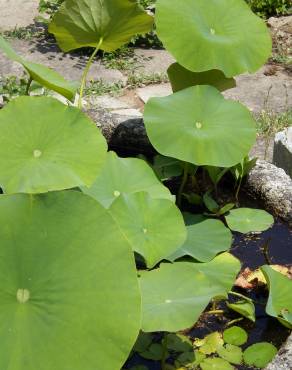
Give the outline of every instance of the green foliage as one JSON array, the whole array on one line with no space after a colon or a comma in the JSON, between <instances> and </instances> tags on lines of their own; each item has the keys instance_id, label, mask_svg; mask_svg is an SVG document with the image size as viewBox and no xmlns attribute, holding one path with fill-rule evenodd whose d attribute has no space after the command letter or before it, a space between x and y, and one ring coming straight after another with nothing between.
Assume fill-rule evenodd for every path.
<instances>
[{"instance_id":1,"label":"green foliage","mask_svg":"<svg viewBox=\"0 0 292 370\"><path fill-rule=\"evenodd\" d=\"M260 342L262 343L257 343L249 347L244 351L243 356L245 363L250 366L254 366L258 368L265 368L268 364L274 358L277 353L277 348L270 343L264 342Z\"/></svg>"},{"instance_id":2,"label":"green foliage","mask_svg":"<svg viewBox=\"0 0 292 370\"><path fill-rule=\"evenodd\" d=\"M77 109L72 107L66 107L55 99L47 97L19 97L8 104L1 110L0 121L0 126L2 134L0 138L0 183L3 190L6 194L17 193L42 193L55 190L61 190L83 185L90 186L94 180L104 162L106 154L106 142L102 135L96 129L93 123L87 116ZM86 166L82 165L85 161Z\"/></svg>"},{"instance_id":3,"label":"green foliage","mask_svg":"<svg viewBox=\"0 0 292 370\"><path fill-rule=\"evenodd\" d=\"M226 343L239 346L244 344L245 343L246 343L248 337L246 331L243 329L237 326L232 326L224 331L223 336L223 338Z\"/></svg>"},{"instance_id":4,"label":"green foliage","mask_svg":"<svg viewBox=\"0 0 292 370\"><path fill-rule=\"evenodd\" d=\"M292 282L290 279L279 272L275 271L272 267L266 265L261 267L261 270L266 278L269 290L269 297L266 308L266 312L270 315L277 318L284 325L290 329L292 329L292 302L291 298L292 292Z\"/></svg>"},{"instance_id":5,"label":"green foliage","mask_svg":"<svg viewBox=\"0 0 292 370\"><path fill-rule=\"evenodd\" d=\"M40 64L33 63L25 60L16 53L5 39L0 36L0 49L6 54L8 58L16 62L21 64L30 76L30 80L28 84L33 80L37 82L43 86L51 90L55 91L70 100L73 100L78 86L75 82L67 81L57 72L47 67ZM27 87L27 94L29 91L29 85Z\"/></svg>"},{"instance_id":6,"label":"green foliage","mask_svg":"<svg viewBox=\"0 0 292 370\"><path fill-rule=\"evenodd\" d=\"M247 208L240 208L231 210L229 214L225 218L229 228L234 231L243 233L256 232L261 232L266 230L271 227L274 222L273 216L267 212L263 210Z\"/></svg>"},{"instance_id":7,"label":"green foliage","mask_svg":"<svg viewBox=\"0 0 292 370\"><path fill-rule=\"evenodd\" d=\"M229 167L239 163L254 143L256 134L254 121L249 111L239 103L225 99L216 88L206 85L191 87L162 98L152 98L146 103L144 115L146 130L152 144L159 153L198 165L203 165ZM237 141L239 136L241 140Z\"/></svg>"},{"instance_id":8,"label":"green foliage","mask_svg":"<svg viewBox=\"0 0 292 370\"><path fill-rule=\"evenodd\" d=\"M221 0L219 6L217 0L181 0L178 7L168 0L159 0L156 7L156 22L158 35L165 47L176 59L179 64L193 72L202 72L214 69L219 69L229 78L245 72L254 72L262 66L271 54L272 46L271 38L266 26L262 20L254 15L243 0ZM175 38L172 30L175 24ZM242 32L246 30L246 24L248 24L248 32ZM214 17L214 9L216 9L216 17Z\"/></svg>"},{"instance_id":9,"label":"green foliage","mask_svg":"<svg viewBox=\"0 0 292 370\"><path fill-rule=\"evenodd\" d=\"M187 239L184 244L168 258L173 261L183 256L190 256L199 261L204 262L209 262L219 253L230 249L232 240L232 234L224 225L221 221L210 219L208 219L187 227Z\"/></svg>"},{"instance_id":10,"label":"green foliage","mask_svg":"<svg viewBox=\"0 0 292 370\"><path fill-rule=\"evenodd\" d=\"M8 76L10 77L1 78L0 76L0 94L3 98L4 101L8 101L16 97L25 95L28 81L25 77L21 78L19 78L15 76Z\"/></svg>"},{"instance_id":11,"label":"green foliage","mask_svg":"<svg viewBox=\"0 0 292 370\"><path fill-rule=\"evenodd\" d=\"M102 2L98 0L66 0L54 16L52 21L49 26L49 32L55 36L60 47L63 51L68 51L84 47L92 47L111 52L116 50L131 40L134 35L147 32L152 28L153 22L153 18L142 10L135 2L120 0L106 0ZM95 13L100 15L97 18L93 13L93 9ZM81 7L83 11L81 15L80 11Z\"/></svg>"},{"instance_id":12,"label":"green foliage","mask_svg":"<svg viewBox=\"0 0 292 370\"><path fill-rule=\"evenodd\" d=\"M217 348L218 355L225 360L233 364L239 365L242 361L242 351L240 347L230 344L226 344L225 346L221 346Z\"/></svg>"},{"instance_id":13,"label":"green foliage","mask_svg":"<svg viewBox=\"0 0 292 370\"><path fill-rule=\"evenodd\" d=\"M291 1L289 0L246 0L249 5L254 12L264 18L268 18L272 16L286 15L291 14Z\"/></svg>"},{"instance_id":14,"label":"green foliage","mask_svg":"<svg viewBox=\"0 0 292 370\"><path fill-rule=\"evenodd\" d=\"M234 370L234 367L227 362L226 360L219 358L206 358L200 365L201 369L204 370Z\"/></svg>"},{"instance_id":15,"label":"green foliage","mask_svg":"<svg viewBox=\"0 0 292 370\"><path fill-rule=\"evenodd\" d=\"M60 369L84 370L84 357L92 369L97 369L102 362L103 369L112 370L121 368L138 334L140 321L140 297L135 268L129 245L106 210L93 200L79 192L69 191L49 193L45 195L32 197L24 194L0 196L0 223L5 226L0 229L1 246L0 275L0 313L2 322L0 333L3 340L0 359L0 369L31 370L39 368L40 363L43 370Z\"/></svg>"},{"instance_id":16,"label":"green foliage","mask_svg":"<svg viewBox=\"0 0 292 370\"><path fill-rule=\"evenodd\" d=\"M238 313L247 318L253 322L257 321L256 320L255 315L255 307L253 302L251 301L245 300L241 300L235 303L227 303L228 308Z\"/></svg>"}]
</instances>

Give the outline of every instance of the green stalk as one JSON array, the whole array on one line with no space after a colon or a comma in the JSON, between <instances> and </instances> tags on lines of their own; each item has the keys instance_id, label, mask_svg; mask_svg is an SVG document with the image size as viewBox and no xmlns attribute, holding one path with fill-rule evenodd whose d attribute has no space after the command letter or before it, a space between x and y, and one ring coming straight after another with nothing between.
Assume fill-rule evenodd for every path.
<instances>
[{"instance_id":1,"label":"green stalk","mask_svg":"<svg viewBox=\"0 0 292 370\"><path fill-rule=\"evenodd\" d=\"M84 71L82 76L80 88L78 104L78 108L81 109L82 109L82 101L86 84L87 76L91 67L93 61L97 53L98 52L103 41L103 39L101 38L96 48L89 59L87 63Z\"/></svg>"},{"instance_id":2,"label":"green stalk","mask_svg":"<svg viewBox=\"0 0 292 370\"><path fill-rule=\"evenodd\" d=\"M188 164L186 161L184 165L183 176L182 181L178 192L177 199L177 205L180 206L181 206L182 194L186 184L188 177Z\"/></svg>"},{"instance_id":3,"label":"green stalk","mask_svg":"<svg viewBox=\"0 0 292 370\"><path fill-rule=\"evenodd\" d=\"M27 83L25 94L25 95L29 96L29 91L33 80L30 76L29 79Z\"/></svg>"},{"instance_id":4,"label":"green stalk","mask_svg":"<svg viewBox=\"0 0 292 370\"><path fill-rule=\"evenodd\" d=\"M161 368L162 370L166 370L166 366L167 352L167 337L166 333L164 333L164 337L162 343L163 341L163 350L161 362Z\"/></svg>"}]
</instances>

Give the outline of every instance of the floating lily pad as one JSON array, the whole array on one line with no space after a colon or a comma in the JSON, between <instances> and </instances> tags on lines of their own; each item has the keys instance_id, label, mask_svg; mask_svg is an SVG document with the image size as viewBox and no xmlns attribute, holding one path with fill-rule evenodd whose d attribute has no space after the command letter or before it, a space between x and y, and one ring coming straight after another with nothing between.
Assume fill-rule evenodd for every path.
<instances>
[{"instance_id":1,"label":"floating lily pad","mask_svg":"<svg viewBox=\"0 0 292 370\"><path fill-rule=\"evenodd\" d=\"M147 133L152 144L159 153L198 165L206 165L224 167L230 167L241 161L244 156L248 153L256 138L255 124L250 112L238 102L224 99L223 95L215 88L211 86L195 86L183 90L166 97L158 98L152 98L146 103L144 117Z\"/></svg>"},{"instance_id":2,"label":"floating lily pad","mask_svg":"<svg viewBox=\"0 0 292 370\"><path fill-rule=\"evenodd\" d=\"M154 199L144 192L126 195L122 195L114 202L109 210L111 214L118 224L134 250L144 257L148 267L153 267L160 261L168 256L183 244L186 238L186 230L182 216L179 210L172 201L164 199Z\"/></svg>"},{"instance_id":3,"label":"floating lily pad","mask_svg":"<svg viewBox=\"0 0 292 370\"><path fill-rule=\"evenodd\" d=\"M150 346L145 352L141 352L140 355L142 357L149 360L158 361L162 359L164 355L165 355L163 346L159 343L154 343L150 345Z\"/></svg>"},{"instance_id":4,"label":"floating lily pad","mask_svg":"<svg viewBox=\"0 0 292 370\"><path fill-rule=\"evenodd\" d=\"M228 78L246 72L255 72L263 65L271 54L272 46L271 37L265 23L251 11L249 6L243 0L221 0L219 5L217 0L181 0L179 7L174 5L172 1L166 0L160 0L156 7L156 22L158 35L166 48L182 66L192 71L199 72L215 69L222 70Z\"/></svg>"},{"instance_id":5,"label":"floating lily pad","mask_svg":"<svg viewBox=\"0 0 292 370\"><path fill-rule=\"evenodd\" d=\"M105 159L107 147L106 141L102 135L96 128L94 124L86 115L76 108L66 106L55 99L47 97L21 97L12 101L0 111L0 185L5 193L41 193L49 191L67 189L83 185L90 186L96 177Z\"/></svg>"},{"instance_id":6,"label":"floating lily pad","mask_svg":"<svg viewBox=\"0 0 292 370\"><path fill-rule=\"evenodd\" d=\"M90 188L85 187L81 188L83 192L91 196L101 203L104 207L109 208L115 199L116 199L123 194L131 194L143 191L149 193L152 198L158 198L174 200L174 198L166 187L159 181L150 167L144 160L133 158L120 158L113 152L108 152L107 154L106 161L100 173Z\"/></svg>"},{"instance_id":7,"label":"floating lily pad","mask_svg":"<svg viewBox=\"0 0 292 370\"><path fill-rule=\"evenodd\" d=\"M212 70L204 72L194 72L190 71L182 66L178 63L174 63L168 68L167 73L171 83L173 91L176 92L192 86L201 85L208 85L213 86L220 91L224 91L228 89L232 88L236 86L236 81L232 78L227 78L222 71L216 70Z\"/></svg>"},{"instance_id":8,"label":"floating lily pad","mask_svg":"<svg viewBox=\"0 0 292 370\"><path fill-rule=\"evenodd\" d=\"M153 338L152 335L153 334L140 332L133 349L134 352L144 352L149 348L152 343Z\"/></svg>"},{"instance_id":9,"label":"floating lily pad","mask_svg":"<svg viewBox=\"0 0 292 370\"><path fill-rule=\"evenodd\" d=\"M231 287L240 268L240 264L238 260L229 254L225 253L215 258L212 262L204 263L177 262L173 264L161 263L160 268L147 272L141 272L140 283L142 294L142 308L143 312L142 325L142 330L147 332L158 331L164 331L175 332L192 326L198 319L200 315L213 297L225 297L227 292Z\"/></svg>"},{"instance_id":10,"label":"floating lily pad","mask_svg":"<svg viewBox=\"0 0 292 370\"><path fill-rule=\"evenodd\" d=\"M188 337L181 334L177 334L171 333L166 336L167 349L176 352L182 352L186 353L193 350L192 342L191 341Z\"/></svg>"},{"instance_id":11,"label":"floating lily pad","mask_svg":"<svg viewBox=\"0 0 292 370\"><path fill-rule=\"evenodd\" d=\"M228 226L231 230L243 233L256 232L261 232L266 230L271 227L274 222L273 216L264 210L247 208L239 208L231 210L229 214L225 217L227 222Z\"/></svg>"},{"instance_id":12,"label":"floating lily pad","mask_svg":"<svg viewBox=\"0 0 292 370\"><path fill-rule=\"evenodd\" d=\"M16 53L4 38L0 36L0 48L7 56L10 59L21 64L25 69L30 76L31 79L37 82L43 86L60 94L70 100L74 99L78 87L78 83L70 81L65 80L61 75L52 69L40 64L33 63L25 60Z\"/></svg>"},{"instance_id":13,"label":"floating lily pad","mask_svg":"<svg viewBox=\"0 0 292 370\"><path fill-rule=\"evenodd\" d=\"M255 307L252 301L242 300L235 303L227 303L228 308L238 313L247 318L253 322L255 322L256 318L255 317Z\"/></svg>"},{"instance_id":14,"label":"floating lily pad","mask_svg":"<svg viewBox=\"0 0 292 370\"><path fill-rule=\"evenodd\" d=\"M230 344L226 344L228 345L222 346L217 348L218 355L225 360L233 364L239 365L242 361L243 356L241 348L237 346Z\"/></svg>"},{"instance_id":15,"label":"floating lily pad","mask_svg":"<svg viewBox=\"0 0 292 370\"><path fill-rule=\"evenodd\" d=\"M234 370L234 368L230 363L223 359L219 358L207 358L199 364L202 370Z\"/></svg>"},{"instance_id":16,"label":"floating lily pad","mask_svg":"<svg viewBox=\"0 0 292 370\"><path fill-rule=\"evenodd\" d=\"M292 329L292 282L289 278L267 265L261 267L261 271L263 272L268 284L269 290L269 296L266 308L266 311L268 315L278 318L281 323L286 326L290 329Z\"/></svg>"},{"instance_id":17,"label":"floating lily pad","mask_svg":"<svg viewBox=\"0 0 292 370\"><path fill-rule=\"evenodd\" d=\"M79 192L67 191L35 196L22 194L14 195L1 195L0 200L0 221L2 226L0 230L1 247L0 272L0 310L1 322L0 333L2 340L0 362L0 369L27 370L40 369L84 370L84 358L89 369L101 368L108 370L119 370L127 358L139 332L140 324L140 295L136 275L136 271L130 246L106 210L95 201Z\"/></svg>"},{"instance_id":18,"label":"floating lily pad","mask_svg":"<svg viewBox=\"0 0 292 370\"><path fill-rule=\"evenodd\" d=\"M262 343L257 343L252 345L245 350L243 354L244 361L247 365L262 368L266 367L273 359L277 353L277 348L273 345L270 343L264 342L260 342Z\"/></svg>"},{"instance_id":19,"label":"floating lily pad","mask_svg":"<svg viewBox=\"0 0 292 370\"><path fill-rule=\"evenodd\" d=\"M227 251L231 247L232 237L231 233L224 225L221 221L210 219L208 219L198 223L187 227L187 239L181 248L174 252L169 258L169 260L173 261L183 256L188 255L201 262L208 262L214 258L219 252Z\"/></svg>"},{"instance_id":20,"label":"floating lily pad","mask_svg":"<svg viewBox=\"0 0 292 370\"><path fill-rule=\"evenodd\" d=\"M182 369L180 370L187 368L195 368L196 370L197 366L207 357L203 353L198 350L197 350L189 352L185 352L179 355L175 361L176 368L174 369Z\"/></svg>"},{"instance_id":21,"label":"floating lily pad","mask_svg":"<svg viewBox=\"0 0 292 370\"><path fill-rule=\"evenodd\" d=\"M98 47L105 51L114 51L131 40L136 34L145 33L151 30L153 23L153 17L147 14L135 1L121 0L66 0L55 15L49 26L49 32L54 34L61 49L66 52L75 49L86 47Z\"/></svg>"},{"instance_id":22,"label":"floating lily pad","mask_svg":"<svg viewBox=\"0 0 292 370\"><path fill-rule=\"evenodd\" d=\"M232 326L224 331L223 336L223 338L226 343L239 346L245 344L248 338L248 336L245 330L237 326Z\"/></svg>"}]
</instances>

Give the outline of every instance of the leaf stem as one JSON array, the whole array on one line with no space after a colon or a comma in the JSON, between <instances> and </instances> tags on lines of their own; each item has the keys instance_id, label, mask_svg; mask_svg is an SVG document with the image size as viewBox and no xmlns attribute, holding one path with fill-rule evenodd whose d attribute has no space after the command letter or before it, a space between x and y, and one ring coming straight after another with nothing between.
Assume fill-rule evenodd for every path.
<instances>
[{"instance_id":1,"label":"leaf stem","mask_svg":"<svg viewBox=\"0 0 292 370\"><path fill-rule=\"evenodd\" d=\"M241 298L242 299L246 300L250 302L254 302L253 301L252 299L241 294L233 291L229 291L228 294L236 296Z\"/></svg>"},{"instance_id":2,"label":"leaf stem","mask_svg":"<svg viewBox=\"0 0 292 370\"><path fill-rule=\"evenodd\" d=\"M98 52L103 41L103 39L101 38L98 44L88 61L84 70L81 81L79 96L78 103L78 108L81 109L82 109L82 101L86 84L87 76L91 67L93 60Z\"/></svg>"},{"instance_id":3,"label":"leaf stem","mask_svg":"<svg viewBox=\"0 0 292 370\"><path fill-rule=\"evenodd\" d=\"M226 324L226 326L230 326L234 324L235 323L242 321L244 318L240 317L242 318L238 318L231 321Z\"/></svg>"},{"instance_id":4,"label":"leaf stem","mask_svg":"<svg viewBox=\"0 0 292 370\"><path fill-rule=\"evenodd\" d=\"M240 178L237 188L235 196L236 202L238 206L239 203L239 193L241 188L243 177L244 176L240 176Z\"/></svg>"},{"instance_id":5,"label":"leaf stem","mask_svg":"<svg viewBox=\"0 0 292 370\"><path fill-rule=\"evenodd\" d=\"M224 312L224 310L209 310L211 311L207 311L206 314L223 314Z\"/></svg>"},{"instance_id":6,"label":"leaf stem","mask_svg":"<svg viewBox=\"0 0 292 370\"><path fill-rule=\"evenodd\" d=\"M188 178L188 164L189 163L185 162L184 166L182 182L181 182L179 190L177 196L177 205L180 206L181 206L182 194Z\"/></svg>"},{"instance_id":7,"label":"leaf stem","mask_svg":"<svg viewBox=\"0 0 292 370\"><path fill-rule=\"evenodd\" d=\"M29 91L33 80L32 77L29 77L29 79L27 83L25 94L25 95L29 96Z\"/></svg>"},{"instance_id":8,"label":"leaf stem","mask_svg":"<svg viewBox=\"0 0 292 370\"><path fill-rule=\"evenodd\" d=\"M161 368L162 370L166 370L166 366L167 352L167 346L168 338L166 334L167 333L164 333L163 344L163 351L161 361Z\"/></svg>"}]
</instances>

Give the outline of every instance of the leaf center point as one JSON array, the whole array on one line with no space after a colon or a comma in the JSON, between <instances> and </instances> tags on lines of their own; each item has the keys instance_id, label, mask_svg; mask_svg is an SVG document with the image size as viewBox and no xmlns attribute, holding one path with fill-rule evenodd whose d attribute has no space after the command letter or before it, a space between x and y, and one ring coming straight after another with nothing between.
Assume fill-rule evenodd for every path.
<instances>
[{"instance_id":1,"label":"leaf center point","mask_svg":"<svg viewBox=\"0 0 292 370\"><path fill-rule=\"evenodd\" d=\"M30 298L30 294L29 290L25 289L18 289L16 294L17 300L20 303L26 303Z\"/></svg>"},{"instance_id":2,"label":"leaf center point","mask_svg":"<svg viewBox=\"0 0 292 370\"><path fill-rule=\"evenodd\" d=\"M40 150L37 149L33 151L33 155L36 159L37 158L41 157L42 153Z\"/></svg>"},{"instance_id":3,"label":"leaf center point","mask_svg":"<svg viewBox=\"0 0 292 370\"><path fill-rule=\"evenodd\" d=\"M201 129L202 127L202 123L200 122L196 122L196 124L195 124L197 129Z\"/></svg>"}]
</instances>

